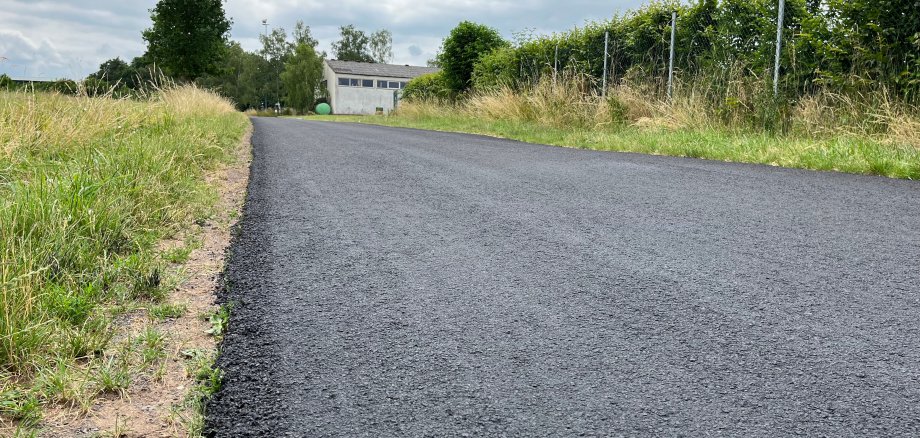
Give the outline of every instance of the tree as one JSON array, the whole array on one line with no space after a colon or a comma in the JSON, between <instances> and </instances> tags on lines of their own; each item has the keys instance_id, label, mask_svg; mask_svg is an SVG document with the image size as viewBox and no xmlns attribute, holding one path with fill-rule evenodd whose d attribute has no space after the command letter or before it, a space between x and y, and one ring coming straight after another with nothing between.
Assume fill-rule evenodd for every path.
<instances>
[{"instance_id":1,"label":"tree","mask_svg":"<svg viewBox=\"0 0 920 438\"><path fill-rule=\"evenodd\" d=\"M224 54L231 22L226 18L221 0L160 0L150 12L153 26L143 32L143 38L148 43L147 54L166 74L182 80L193 80L207 73L215 73Z\"/></svg>"},{"instance_id":2,"label":"tree","mask_svg":"<svg viewBox=\"0 0 920 438\"><path fill-rule=\"evenodd\" d=\"M131 65L117 57L116 58L108 60L101 64L98 71L89 75L87 79L91 79L105 81L111 84L119 84L128 88L135 88L137 77L137 71Z\"/></svg>"},{"instance_id":3,"label":"tree","mask_svg":"<svg viewBox=\"0 0 920 438\"><path fill-rule=\"evenodd\" d=\"M368 47L370 40L364 31L357 29L352 25L348 25L340 27L341 39L332 43L331 48L336 59L346 61L369 62L374 62L374 58L369 52Z\"/></svg>"},{"instance_id":4,"label":"tree","mask_svg":"<svg viewBox=\"0 0 920 438\"><path fill-rule=\"evenodd\" d=\"M319 43L312 35L310 27L305 25L302 20L298 20L292 33L293 43L295 47L302 44L305 44L315 49Z\"/></svg>"},{"instance_id":5,"label":"tree","mask_svg":"<svg viewBox=\"0 0 920 438\"><path fill-rule=\"evenodd\" d=\"M390 63L393 57L392 44L392 33L388 30L382 29L375 32L370 36L369 49L371 55L375 62L382 63Z\"/></svg>"},{"instance_id":6,"label":"tree","mask_svg":"<svg viewBox=\"0 0 920 438\"><path fill-rule=\"evenodd\" d=\"M453 29L443 43L443 51L438 55L438 60L443 69L445 81L454 91L461 92L466 90L470 87L473 70L475 65L481 57L498 48L504 47L509 44L493 29L486 26L467 21L463 21Z\"/></svg>"},{"instance_id":7,"label":"tree","mask_svg":"<svg viewBox=\"0 0 920 438\"><path fill-rule=\"evenodd\" d=\"M226 55L220 69L220 74L203 76L196 81L199 86L214 90L222 95L235 101L238 109L243 110L251 108L259 108L263 103L268 102L268 96L273 95L276 88L270 63L257 53L247 52L236 42L230 42L226 49Z\"/></svg>"},{"instance_id":8,"label":"tree","mask_svg":"<svg viewBox=\"0 0 920 438\"><path fill-rule=\"evenodd\" d=\"M318 56L313 46L302 43L296 46L294 53L285 64L281 77L287 96L287 104L301 113L306 113L314 104L322 75L322 58Z\"/></svg>"}]
</instances>

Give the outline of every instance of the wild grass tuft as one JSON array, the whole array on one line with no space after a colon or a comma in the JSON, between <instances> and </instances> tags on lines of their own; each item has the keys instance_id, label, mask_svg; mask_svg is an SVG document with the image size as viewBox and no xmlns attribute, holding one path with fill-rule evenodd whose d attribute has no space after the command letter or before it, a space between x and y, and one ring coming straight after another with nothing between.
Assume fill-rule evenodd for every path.
<instances>
[{"instance_id":1,"label":"wild grass tuft","mask_svg":"<svg viewBox=\"0 0 920 438\"><path fill-rule=\"evenodd\" d=\"M163 303L165 304L156 305L149 308L148 312L151 318L158 321L169 319L175 319L184 315L187 311L187 305L179 303L180 304Z\"/></svg>"}]
</instances>

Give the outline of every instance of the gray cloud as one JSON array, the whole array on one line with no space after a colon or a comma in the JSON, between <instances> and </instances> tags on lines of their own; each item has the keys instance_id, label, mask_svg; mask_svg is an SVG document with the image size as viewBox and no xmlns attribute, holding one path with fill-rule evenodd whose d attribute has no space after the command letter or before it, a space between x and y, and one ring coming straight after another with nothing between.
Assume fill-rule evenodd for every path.
<instances>
[{"instance_id":1,"label":"gray cloud","mask_svg":"<svg viewBox=\"0 0 920 438\"><path fill-rule=\"evenodd\" d=\"M233 19L232 37L250 51L258 48L258 35L262 32L261 19L268 19L271 26L290 30L298 19L311 26L314 35L320 42L320 49L329 52L329 44L338 38L338 26L351 23L368 32L383 28L393 31L395 63L422 65L436 53L444 36L460 21L469 20L489 25L510 38L515 31L532 30L538 34L563 31L582 24L587 20L599 20L641 5L646 0L612 0L604 3L591 0L571 0L564 3L547 0L458 0L439 2L408 0L341 0L334 2L326 0L229 0L225 5L228 16ZM80 78L93 71L105 60L118 56L129 59L142 54L145 46L139 32L150 26L149 11L157 0L0 0L0 56L9 59L0 63L0 72L16 77L53 78L63 77Z\"/></svg>"}]
</instances>

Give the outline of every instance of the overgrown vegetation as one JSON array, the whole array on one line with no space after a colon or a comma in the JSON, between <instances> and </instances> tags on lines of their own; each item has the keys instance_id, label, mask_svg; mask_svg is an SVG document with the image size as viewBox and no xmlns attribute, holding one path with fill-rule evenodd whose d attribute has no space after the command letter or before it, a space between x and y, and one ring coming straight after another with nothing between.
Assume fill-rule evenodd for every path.
<instances>
[{"instance_id":1,"label":"overgrown vegetation","mask_svg":"<svg viewBox=\"0 0 920 438\"><path fill-rule=\"evenodd\" d=\"M86 408L95 396L102 393L122 393L130 383L125 370L154 367L163 360L164 335L152 329L143 331L134 341L112 345L113 321L119 312L139 306L150 306L152 318L172 318L185 310L162 302L173 284L163 267L184 257L178 253L157 254L156 243L208 215L216 195L204 181L204 173L229 160L248 124L245 116L235 111L232 104L215 94L190 86L172 86L152 91L142 100L21 92L0 92L0 333L0 415L25 427L36 424L42 404L57 403Z\"/></svg>"},{"instance_id":2,"label":"overgrown vegetation","mask_svg":"<svg viewBox=\"0 0 920 438\"><path fill-rule=\"evenodd\" d=\"M787 0L779 93L774 97L772 73L776 33L776 0L702 0L687 4L680 2L653 2L637 11L560 34L544 36L518 35L515 44L489 43L495 49L477 54L468 84L448 80L447 71L410 81L397 117L372 122L477 132L539 142L602 149L631 151L874 174L905 178L920 178L920 95L920 11L909 1ZM678 12L676 43L676 78L672 97L667 96L667 73L672 9ZM480 27L478 32L462 32L465 46L478 37L491 42L493 31ZM445 50L439 63L469 65L468 53L450 57ZM605 32L609 34L608 87L603 86ZM445 46L452 45L457 30L445 39ZM457 28L471 28L467 22Z\"/></svg>"}]
</instances>

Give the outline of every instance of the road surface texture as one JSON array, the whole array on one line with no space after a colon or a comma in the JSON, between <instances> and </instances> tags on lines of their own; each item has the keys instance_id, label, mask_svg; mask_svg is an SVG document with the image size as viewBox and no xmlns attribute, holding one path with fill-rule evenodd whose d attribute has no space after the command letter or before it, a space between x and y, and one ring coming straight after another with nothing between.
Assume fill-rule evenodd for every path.
<instances>
[{"instance_id":1,"label":"road surface texture","mask_svg":"<svg viewBox=\"0 0 920 438\"><path fill-rule=\"evenodd\" d=\"M565 149L476 136L286 119L255 119L254 156L248 201L227 269L223 300L236 303L218 363L225 373L224 386L208 405L207 433L213 436L395 437L446 436L920 436L920 183L687 159Z\"/></svg>"}]
</instances>

